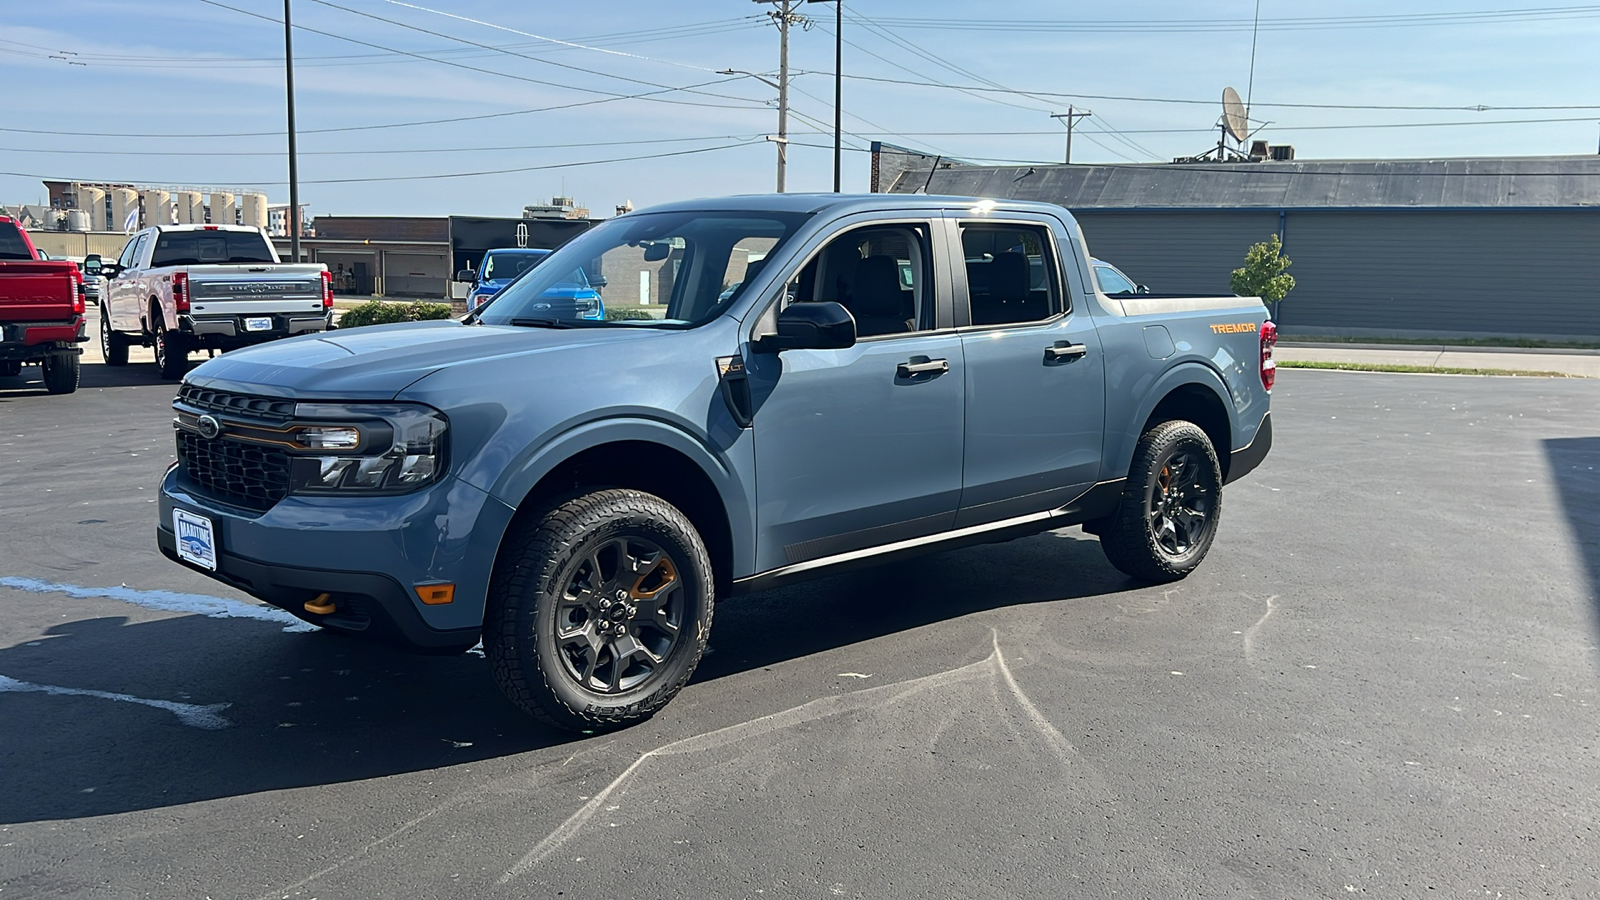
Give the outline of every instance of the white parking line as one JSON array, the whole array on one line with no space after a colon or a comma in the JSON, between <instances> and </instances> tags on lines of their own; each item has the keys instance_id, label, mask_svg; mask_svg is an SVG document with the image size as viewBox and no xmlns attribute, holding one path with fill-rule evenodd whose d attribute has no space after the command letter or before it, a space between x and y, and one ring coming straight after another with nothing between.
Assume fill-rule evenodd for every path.
<instances>
[{"instance_id":1,"label":"white parking line","mask_svg":"<svg viewBox=\"0 0 1600 900\"><path fill-rule=\"evenodd\" d=\"M317 627L277 608L211 596L156 590L136 590L124 586L103 588L56 583L31 578L0 576L0 586L37 593L59 593L76 598L100 598L118 600L152 610L202 615L213 618L245 618L284 625L284 632L316 632Z\"/></svg>"},{"instance_id":2,"label":"white parking line","mask_svg":"<svg viewBox=\"0 0 1600 900\"><path fill-rule=\"evenodd\" d=\"M185 725L205 730L219 730L231 727L231 722L219 714L221 710L230 707L231 703L200 705L149 699L129 695L89 689L83 689L28 683L0 675L0 692L39 692L54 695L83 696L137 704L170 711Z\"/></svg>"}]
</instances>

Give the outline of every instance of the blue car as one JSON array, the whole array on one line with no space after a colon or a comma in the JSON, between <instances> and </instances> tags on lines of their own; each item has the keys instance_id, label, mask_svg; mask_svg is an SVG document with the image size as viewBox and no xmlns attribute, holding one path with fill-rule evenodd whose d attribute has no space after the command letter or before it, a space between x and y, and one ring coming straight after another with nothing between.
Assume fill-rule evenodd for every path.
<instances>
[{"instance_id":1,"label":"blue car","mask_svg":"<svg viewBox=\"0 0 1600 900\"><path fill-rule=\"evenodd\" d=\"M505 288L541 263L552 251L543 249L521 248L492 249L486 253L474 278L474 286L468 298L469 308L476 309L495 297ZM603 320L605 312L600 295L581 267L545 292L541 299L550 300L550 307L575 312L579 318Z\"/></svg>"}]
</instances>

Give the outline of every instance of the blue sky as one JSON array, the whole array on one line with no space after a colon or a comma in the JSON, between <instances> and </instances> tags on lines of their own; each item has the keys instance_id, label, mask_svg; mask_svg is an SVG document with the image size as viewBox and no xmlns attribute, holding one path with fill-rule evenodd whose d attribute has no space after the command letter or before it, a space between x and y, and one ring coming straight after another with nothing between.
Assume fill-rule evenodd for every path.
<instances>
[{"instance_id":1,"label":"blue sky","mask_svg":"<svg viewBox=\"0 0 1600 900\"><path fill-rule=\"evenodd\" d=\"M689 197L771 190L774 178L775 91L750 77L716 75L726 68L774 75L779 54L776 29L752 0L558 3L503 0L294 0L294 23L326 33L296 32L301 195L314 214L512 215L564 191L600 215L626 199L640 206ZM1065 131L1049 113L1091 109L1074 142L1075 162L1157 161L1211 147L1223 87L1249 92L1254 0L1099 3L846 0L844 122L848 144L864 149L873 138L973 160L1057 161ZM0 173L0 203L33 203L43 196L37 175L186 186L263 187L275 202L286 201L281 24L197 0L57 0L0 6ZM1274 143L1293 143L1302 159L1594 154L1600 146L1600 5L1538 13L1477 3L1262 2L1251 113ZM793 83L789 190L830 190L834 7L810 2L800 10L818 21L792 34ZM868 153L845 151L844 189L866 190ZM283 14L279 0L216 0L274 20ZM504 169L527 170L472 177L439 176ZM586 165L580 163L671 153L679 155ZM1506 120L1524 124L1410 125ZM638 100L616 97L693 86ZM985 89L964 93L932 82Z\"/></svg>"}]
</instances>

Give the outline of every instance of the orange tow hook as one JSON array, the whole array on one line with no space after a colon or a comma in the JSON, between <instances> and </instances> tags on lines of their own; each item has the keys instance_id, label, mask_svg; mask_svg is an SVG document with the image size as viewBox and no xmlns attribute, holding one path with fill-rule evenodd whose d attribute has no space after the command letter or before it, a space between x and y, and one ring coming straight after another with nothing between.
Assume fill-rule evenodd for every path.
<instances>
[{"instance_id":1,"label":"orange tow hook","mask_svg":"<svg viewBox=\"0 0 1600 900\"><path fill-rule=\"evenodd\" d=\"M320 593L315 599L305 602L304 607L306 612L318 615L327 615L335 613L337 608L330 598L330 593Z\"/></svg>"}]
</instances>

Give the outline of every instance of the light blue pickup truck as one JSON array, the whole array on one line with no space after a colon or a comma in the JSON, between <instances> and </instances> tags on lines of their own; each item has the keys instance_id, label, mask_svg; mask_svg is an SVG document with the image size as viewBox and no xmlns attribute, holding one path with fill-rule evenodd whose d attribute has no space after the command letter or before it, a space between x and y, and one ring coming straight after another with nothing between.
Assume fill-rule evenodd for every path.
<instances>
[{"instance_id":1,"label":"light blue pickup truck","mask_svg":"<svg viewBox=\"0 0 1600 900\"><path fill-rule=\"evenodd\" d=\"M175 402L178 459L163 480L157 538L164 554L316 624L433 652L462 652L481 640L498 684L513 702L544 722L578 730L624 726L655 713L684 685L704 653L716 599L898 557L1078 525L1099 536L1111 564L1140 581L1182 579L1202 561L1218 530L1222 486L1257 467L1269 450L1275 328L1257 299L1106 294L1096 289L1079 227L1055 205L924 196L788 195L683 202L617 217L574 239L465 320L363 328L252 347L208 361L188 374ZM589 320L561 287L596 278L653 294L665 317L613 322Z\"/></svg>"}]
</instances>

